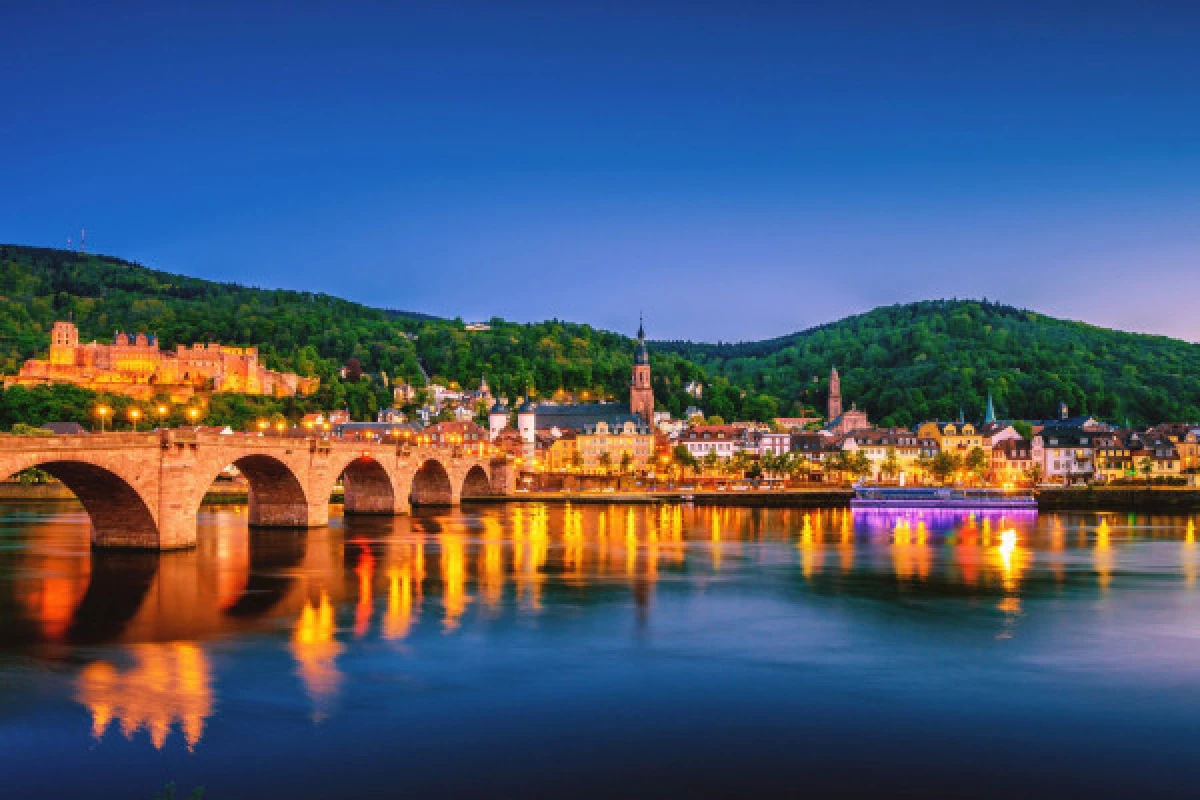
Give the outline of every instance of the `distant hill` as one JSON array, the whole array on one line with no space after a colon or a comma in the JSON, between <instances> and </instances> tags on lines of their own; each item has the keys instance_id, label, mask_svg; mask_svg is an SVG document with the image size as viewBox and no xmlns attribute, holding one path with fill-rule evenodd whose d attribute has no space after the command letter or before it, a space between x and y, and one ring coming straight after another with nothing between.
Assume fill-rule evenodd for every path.
<instances>
[{"instance_id":1,"label":"distant hill","mask_svg":"<svg viewBox=\"0 0 1200 800\"><path fill-rule=\"evenodd\" d=\"M726 418L767 419L808 406L823 410L830 366L839 367L846 403L855 402L880 423L911 424L927 418L982 417L989 389L1002 416L1037 419L1053 415L1060 400L1068 403L1072 412L1143 424L1167 420L1200 421L1200 346L1169 338L1120 332L986 302L941 300L886 307L776 339L736 344L657 342L651 348L656 398L677 416L693 401L682 388L692 379L704 383L703 409ZM527 325L492 318L489 331L467 331L462 322L412 312L378 309L319 293L262 289L175 275L111 257L0 244L0 372L14 373L24 359L46 352L50 327L56 319L74 318L85 338L109 339L116 330L156 332L164 346L202 341L258 345L268 366L322 377L322 393L304 404L326 408L348 406L360 419L391 402L385 379L420 383L422 366L433 379L474 387L485 373L494 391L515 399L532 386L543 397L560 388L626 398L634 345L629 337L558 319ZM353 385L339 378L337 369L353 357L359 359L368 378Z\"/></svg>"},{"instance_id":2,"label":"distant hill","mask_svg":"<svg viewBox=\"0 0 1200 800\"><path fill-rule=\"evenodd\" d=\"M970 300L935 300L885 307L772 340L734 344L659 342L654 349L679 354L741 386L782 399L796 397L821 409L827 396L829 367L839 368L845 403L855 402L870 413L873 421L907 425L931 418L954 418L961 408L969 419L981 419L990 389L1000 416L1034 419L1053 416L1060 401L1068 403L1072 414L1092 414L1122 423L1127 417L1136 425L1168 420L1200 421L1200 346L1171 338L1116 331L997 304Z\"/></svg>"},{"instance_id":3,"label":"distant hill","mask_svg":"<svg viewBox=\"0 0 1200 800\"><path fill-rule=\"evenodd\" d=\"M474 388L485 374L494 392L516 398L535 388L542 397L560 388L625 399L634 349L629 337L556 320L526 325L494 319L489 331L467 331L462 322L413 312L378 309L319 293L263 289L176 275L107 256L13 245L0 245L0 373L13 374L25 359L47 352L52 322L70 317L79 325L82 339L110 340L116 330L156 333L163 346L206 341L258 346L267 366L321 377L323 389L311 402L325 408L349 406L360 419L391 402L385 380L421 383L422 365L431 378ZM701 370L679 356L654 354L655 387L660 400L679 413L690 399L681 388L692 379L706 380ZM339 378L339 367L357 357L369 379L352 386ZM726 391L740 411L744 401L739 391Z\"/></svg>"}]
</instances>

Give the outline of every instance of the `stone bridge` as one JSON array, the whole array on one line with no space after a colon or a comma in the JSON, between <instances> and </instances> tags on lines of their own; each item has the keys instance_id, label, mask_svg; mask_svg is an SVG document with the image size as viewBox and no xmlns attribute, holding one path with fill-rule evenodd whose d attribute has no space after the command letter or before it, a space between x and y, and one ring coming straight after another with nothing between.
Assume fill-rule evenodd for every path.
<instances>
[{"instance_id":1,"label":"stone bridge","mask_svg":"<svg viewBox=\"0 0 1200 800\"><path fill-rule=\"evenodd\" d=\"M196 544L196 516L206 492L226 466L235 466L248 481L248 522L253 527L316 527L328 523L330 497L340 476L343 482L346 514L406 514L413 505L457 505L463 497L510 493L516 472L507 461L475 454L465 447L417 447L324 439L205 433L182 430L162 430L143 433L116 433L67 436L28 436L0 435L0 478L34 466L57 478L79 498L92 522L92 546L162 550L192 547Z\"/></svg>"}]
</instances>

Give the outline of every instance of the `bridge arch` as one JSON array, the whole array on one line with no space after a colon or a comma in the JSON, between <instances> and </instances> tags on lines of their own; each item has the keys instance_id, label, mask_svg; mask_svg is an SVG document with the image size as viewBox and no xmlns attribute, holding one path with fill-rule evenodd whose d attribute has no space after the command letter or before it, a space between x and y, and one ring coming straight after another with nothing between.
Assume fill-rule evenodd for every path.
<instances>
[{"instance_id":1,"label":"bridge arch","mask_svg":"<svg viewBox=\"0 0 1200 800\"><path fill-rule=\"evenodd\" d=\"M209 480L199 486L199 496L195 498L194 510L198 510L204 496L223 469L232 464L246 479L248 491L248 521L251 526L274 527L306 527L310 525L309 498L303 483L288 464L273 455L253 452L239 456L215 469L208 470Z\"/></svg>"},{"instance_id":2,"label":"bridge arch","mask_svg":"<svg viewBox=\"0 0 1200 800\"><path fill-rule=\"evenodd\" d=\"M461 496L465 498L485 496L493 494L492 482L487 470L480 464L474 464L468 470L463 480Z\"/></svg>"},{"instance_id":3,"label":"bridge arch","mask_svg":"<svg viewBox=\"0 0 1200 800\"><path fill-rule=\"evenodd\" d=\"M157 519L139 488L135 485L136 477L122 475L116 465L106 465L82 458L54 458L44 459L27 457L14 463L9 461L3 465L4 476L15 474L29 468L37 468L56 478L73 493L83 506L91 522L91 541L94 547L119 547L158 550L161 546Z\"/></svg>"},{"instance_id":4,"label":"bridge arch","mask_svg":"<svg viewBox=\"0 0 1200 800\"><path fill-rule=\"evenodd\" d=\"M440 460L433 458L425 460L412 478L411 503L415 506L442 506L453 505L455 500L454 486L447 470Z\"/></svg>"},{"instance_id":5,"label":"bridge arch","mask_svg":"<svg viewBox=\"0 0 1200 800\"><path fill-rule=\"evenodd\" d=\"M344 510L346 514L367 514L390 515L406 510L404 494L396 485L396 477L378 460L365 452L345 462L341 469L329 471L334 479L341 475L344 498Z\"/></svg>"}]
</instances>

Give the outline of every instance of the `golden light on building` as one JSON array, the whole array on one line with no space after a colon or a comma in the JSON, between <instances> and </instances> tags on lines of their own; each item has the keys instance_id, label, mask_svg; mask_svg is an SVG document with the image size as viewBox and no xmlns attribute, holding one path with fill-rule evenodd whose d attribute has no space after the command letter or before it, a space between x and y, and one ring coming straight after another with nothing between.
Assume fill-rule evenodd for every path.
<instances>
[{"instance_id":1,"label":"golden light on building","mask_svg":"<svg viewBox=\"0 0 1200 800\"><path fill-rule=\"evenodd\" d=\"M128 740L144 729L156 749L163 749L174 724L178 726L190 751L203 737L205 721L214 711L211 673L204 650L189 642L138 644L131 648L134 666L124 671L106 661L91 662L79 674L77 698L92 714L92 733L96 739L102 738L114 721Z\"/></svg>"}]
</instances>

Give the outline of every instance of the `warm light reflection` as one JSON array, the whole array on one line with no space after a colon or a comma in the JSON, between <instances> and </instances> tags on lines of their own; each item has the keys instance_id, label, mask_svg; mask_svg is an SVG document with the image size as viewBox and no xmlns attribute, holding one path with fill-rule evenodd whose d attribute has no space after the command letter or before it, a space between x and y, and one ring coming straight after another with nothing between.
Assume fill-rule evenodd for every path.
<instances>
[{"instance_id":1,"label":"warm light reflection","mask_svg":"<svg viewBox=\"0 0 1200 800\"><path fill-rule=\"evenodd\" d=\"M162 749L176 722L189 750L193 749L203 736L205 720L212 715L214 707L210 671L204 651L190 642L138 644L128 649L135 665L124 671L108 661L91 662L79 674L77 700L91 711L93 737L102 739L114 720L126 738L131 740L138 731L146 731L155 749Z\"/></svg>"},{"instance_id":2,"label":"warm light reflection","mask_svg":"<svg viewBox=\"0 0 1200 800\"><path fill-rule=\"evenodd\" d=\"M1195 525L1194 519L1188 519L1186 526L1185 535L1182 547L1182 566L1186 585L1193 588L1196 584L1197 574L1197 549Z\"/></svg>"},{"instance_id":3,"label":"warm light reflection","mask_svg":"<svg viewBox=\"0 0 1200 800\"><path fill-rule=\"evenodd\" d=\"M1113 562L1113 554L1111 549L1110 534L1107 518L1102 516L1096 532L1094 551L1094 562L1099 584L1102 591L1107 591L1111 582L1111 574Z\"/></svg>"},{"instance_id":4,"label":"warm light reflection","mask_svg":"<svg viewBox=\"0 0 1200 800\"><path fill-rule=\"evenodd\" d=\"M313 720L319 722L327 717L342 677L336 665L336 659L344 647L335 639L336 627L334 613L328 594L322 589L318 604L314 607L310 602L306 602L299 619L292 640L292 653L298 664L298 671L313 705Z\"/></svg>"},{"instance_id":5,"label":"warm light reflection","mask_svg":"<svg viewBox=\"0 0 1200 800\"><path fill-rule=\"evenodd\" d=\"M360 546L358 564L355 569L355 573L358 579L358 600L356 606L354 630L355 636L361 638L368 632L373 608L372 582L375 565L375 559L371 553L368 545L364 541L356 540L356 544Z\"/></svg>"},{"instance_id":6,"label":"warm light reflection","mask_svg":"<svg viewBox=\"0 0 1200 800\"><path fill-rule=\"evenodd\" d=\"M466 588L466 570L465 543L462 534L455 532L442 532L441 537L441 569L444 615L443 628L448 632L458 628L460 619L470 601Z\"/></svg>"},{"instance_id":7,"label":"warm light reflection","mask_svg":"<svg viewBox=\"0 0 1200 800\"><path fill-rule=\"evenodd\" d=\"M388 565L385 572L388 589L388 598L382 626L382 636L388 640L399 640L407 635L418 615L418 601L424 576L424 551L422 541L397 543L388 553Z\"/></svg>"}]
</instances>

